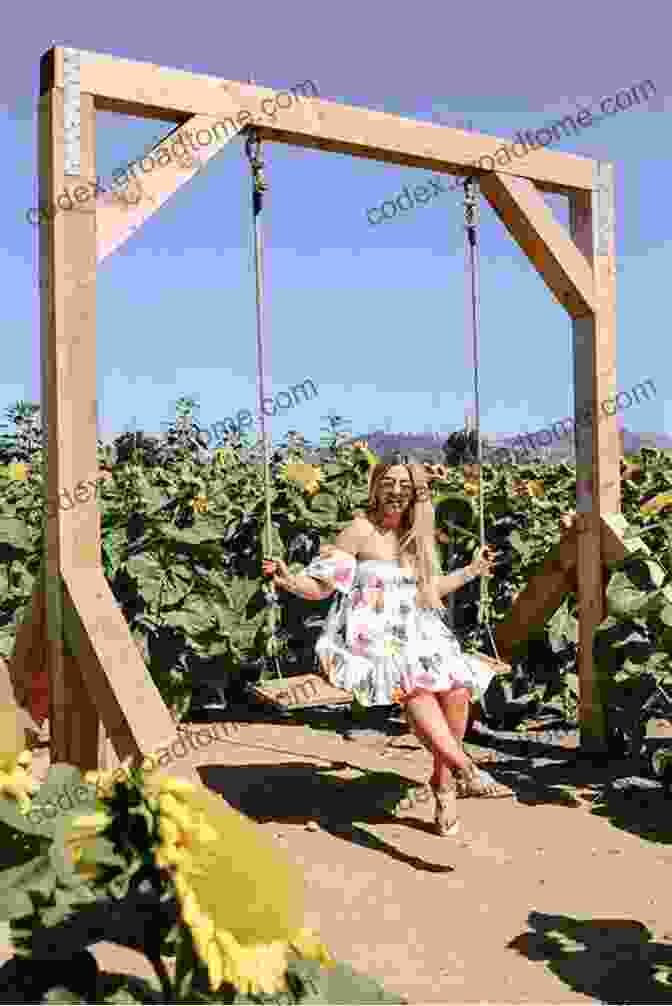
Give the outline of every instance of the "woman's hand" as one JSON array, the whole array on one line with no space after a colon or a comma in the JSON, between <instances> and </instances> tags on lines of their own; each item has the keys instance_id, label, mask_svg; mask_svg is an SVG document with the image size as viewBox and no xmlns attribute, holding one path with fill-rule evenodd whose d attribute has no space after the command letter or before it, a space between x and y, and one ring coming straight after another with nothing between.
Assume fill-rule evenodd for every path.
<instances>
[{"instance_id":1,"label":"woman's hand","mask_svg":"<svg viewBox=\"0 0 672 1006\"><path fill-rule=\"evenodd\" d=\"M488 575L492 575L492 568L495 563L495 550L488 546L486 546L477 550L476 556L469 567L474 576Z\"/></svg>"},{"instance_id":2,"label":"woman's hand","mask_svg":"<svg viewBox=\"0 0 672 1006\"><path fill-rule=\"evenodd\" d=\"M287 584L291 577L290 571L282 560L278 559L264 559L262 562L262 572L264 576L273 578L273 582L274 586L282 588Z\"/></svg>"},{"instance_id":3,"label":"woman's hand","mask_svg":"<svg viewBox=\"0 0 672 1006\"><path fill-rule=\"evenodd\" d=\"M430 484L435 481L446 480L449 475L449 470L446 465L426 463L424 464L427 480Z\"/></svg>"}]
</instances>

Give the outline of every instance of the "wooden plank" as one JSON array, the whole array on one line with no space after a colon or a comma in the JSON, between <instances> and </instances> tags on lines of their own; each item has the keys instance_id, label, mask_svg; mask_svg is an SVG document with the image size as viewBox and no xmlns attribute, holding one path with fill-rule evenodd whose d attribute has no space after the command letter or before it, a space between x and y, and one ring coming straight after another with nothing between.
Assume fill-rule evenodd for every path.
<instances>
[{"instance_id":1,"label":"wooden plank","mask_svg":"<svg viewBox=\"0 0 672 1006\"><path fill-rule=\"evenodd\" d=\"M559 302L572 317L581 317L592 311L595 304L594 280L591 267L566 230L555 218L551 210L532 183L524 179L504 176L497 173L489 173L480 177L479 182L483 194L544 280Z\"/></svg>"},{"instance_id":2,"label":"wooden plank","mask_svg":"<svg viewBox=\"0 0 672 1006\"><path fill-rule=\"evenodd\" d=\"M262 138L301 147L367 158L393 164L464 176L474 173L474 164L481 164L480 170L493 170L501 161L511 141L371 110L313 98L292 103L272 117L261 102L273 99L276 93L268 88L86 51L81 53L81 89L95 96L96 108L173 122L197 114L221 118L234 117L240 108L247 110L262 130ZM528 152L500 171L529 178L546 191L565 192L590 188L593 181L592 161L573 155L538 148ZM492 164L482 162L483 156L492 160Z\"/></svg>"},{"instance_id":3,"label":"wooden plank","mask_svg":"<svg viewBox=\"0 0 672 1006\"><path fill-rule=\"evenodd\" d=\"M34 698L40 707L39 693L45 691L45 679L47 675L44 657L45 634L44 629L44 606L43 571L41 567L34 583L31 599L17 628L12 654L9 663L9 671L17 703L24 708L30 709L33 717L38 723L49 715L47 710L42 717L33 704ZM48 684L45 693L48 695Z\"/></svg>"},{"instance_id":4,"label":"wooden plank","mask_svg":"<svg viewBox=\"0 0 672 1006\"><path fill-rule=\"evenodd\" d=\"M261 702L277 709L287 711L316 706L350 704L352 700L352 693L335 687L316 674L304 674L260 683L250 689L251 693Z\"/></svg>"},{"instance_id":5,"label":"wooden plank","mask_svg":"<svg viewBox=\"0 0 672 1006\"><path fill-rule=\"evenodd\" d=\"M39 728L27 711L21 705L17 700L14 691L9 667L2 657L0 657L0 708L5 708L13 706L18 710L18 717L20 722L26 730L33 734L35 738L39 735ZM29 745L31 738L27 738Z\"/></svg>"},{"instance_id":6,"label":"wooden plank","mask_svg":"<svg viewBox=\"0 0 672 1006\"><path fill-rule=\"evenodd\" d=\"M602 557L603 539L602 515L620 512L620 440L616 418L615 255L613 205L613 170L611 165L597 163L592 192L570 197L571 235L593 268L595 280L595 310L593 314L573 320L574 338L575 404L577 482L576 524L578 533L577 567L579 628L578 669L580 684L580 719L582 748L588 752L604 752L606 748L606 719L601 684L596 675L593 657L594 632L605 616L605 580Z\"/></svg>"},{"instance_id":7,"label":"wooden plank","mask_svg":"<svg viewBox=\"0 0 672 1006\"><path fill-rule=\"evenodd\" d=\"M165 137L138 162L131 162L126 166L127 176L122 182L127 183L121 188L102 195L96 200L80 206L80 212L92 212L96 213L97 239L97 262L102 262L130 238L182 187L203 170L206 166L244 126L237 126L236 132L225 132L213 117L195 116ZM195 150L188 145L191 134L200 145L205 131L210 135L210 142ZM146 164L154 165L145 171ZM187 155L180 155L183 148Z\"/></svg>"},{"instance_id":8,"label":"wooden plank","mask_svg":"<svg viewBox=\"0 0 672 1006\"><path fill-rule=\"evenodd\" d=\"M4 707L14 705L19 705L14 689L11 678L9 668L7 664L1 656L0 658L0 707Z\"/></svg>"},{"instance_id":9,"label":"wooden plank","mask_svg":"<svg viewBox=\"0 0 672 1006\"><path fill-rule=\"evenodd\" d=\"M601 518L601 529L602 563L608 569L628 556L638 551L644 551L647 555L651 554L650 550L643 540L637 536L623 540L629 531L628 523L621 513L609 514L602 513Z\"/></svg>"},{"instance_id":10,"label":"wooden plank","mask_svg":"<svg viewBox=\"0 0 672 1006\"><path fill-rule=\"evenodd\" d=\"M571 527L564 534L562 539L551 551L536 574L531 577L524 589L515 601L507 617L496 626L495 640L498 651L503 660L508 661L512 659L517 644L528 638L536 631L540 631L562 602L564 596L576 589L577 534L575 528Z\"/></svg>"},{"instance_id":11,"label":"wooden plank","mask_svg":"<svg viewBox=\"0 0 672 1006\"><path fill-rule=\"evenodd\" d=\"M42 403L48 442L45 483L47 499L58 499L82 481L95 480L97 474L95 337L95 308L96 250L95 218L65 211L40 222L42 362ZM52 761L69 759L80 766L96 765L98 719L86 720L90 728L76 735L70 730L72 696L80 694L83 707L90 713L76 665L63 644L63 592L60 572L63 566L93 566L100 561L99 517L95 506L79 503L67 512L59 506L46 522L43 573L45 580L46 658L49 680L49 718ZM40 202L53 205L68 181L74 190L95 180L95 112L92 97L54 88L40 98ZM81 174L65 176L67 150L71 168L76 161ZM68 106L66 100L77 102L77 107ZM73 110L80 121L73 123ZM78 146L72 139L78 133Z\"/></svg>"},{"instance_id":12,"label":"wooden plank","mask_svg":"<svg viewBox=\"0 0 672 1006\"><path fill-rule=\"evenodd\" d=\"M117 757L121 760L129 756L138 758L178 739L176 727L147 669L101 569L63 571L66 596L65 627L71 651L77 653L82 677L102 720Z\"/></svg>"},{"instance_id":13,"label":"wooden plank","mask_svg":"<svg viewBox=\"0 0 672 1006\"><path fill-rule=\"evenodd\" d=\"M60 499L72 492L75 505L68 510L58 506L47 518L42 572L45 620L44 648L49 676L49 723L52 762L66 760L84 769L96 767L104 744L99 717L104 716L117 754L140 756L156 747L151 741L177 738L172 720L138 653L127 626L105 580L100 562L100 516L86 483L97 478L95 321L96 223L93 213L63 212L47 218L40 223L42 398L47 438L45 499ZM76 197L78 187L89 189L95 181L95 113L93 96L81 92L76 55L70 62L68 87L56 88L48 75L60 72L59 58L42 60L39 116L40 203L54 204L68 181Z\"/></svg>"}]
</instances>

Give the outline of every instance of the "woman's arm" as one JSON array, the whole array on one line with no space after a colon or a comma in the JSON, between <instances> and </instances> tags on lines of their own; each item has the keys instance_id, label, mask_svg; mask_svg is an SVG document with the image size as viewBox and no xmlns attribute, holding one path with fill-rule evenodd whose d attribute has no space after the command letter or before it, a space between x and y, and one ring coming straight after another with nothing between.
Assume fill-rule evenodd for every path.
<instances>
[{"instance_id":1,"label":"woman's arm","mask_svg":"<svg viewBox=\"0 0 672 1006\"><path fill-rule=\"evenodd\" d=\"M320 601L329 598L334 592L336 586L327 581L303 575L291 575L285 566L281 571L281 576L275 578L276 585L289 592L302 597L306 600ZM326 545L322 547L320 554L323 558L330 558L335 551L345 552L356 558L359 550L362 538L362 518L355 518L337 537L334 545Z\"/></svg>"},{"instance_id":2,"label":"woman's arm","mask_svg":"<svg viewBox=\"0 0 672 1006\"><path fill-rule=\"evenodd\" d=\"M491 575L494 562L494 550L486 545L485 547L477 550L475 559L467 566L451 574L434 577L438 593L442 597L459 589L469 582L481 575Z\"/></svg>"},{"instance_id":3,"label":"woman's arm","mask_svg":"<svg viewBox=\"0 0 672 1006\"><path fill-rule=\"evenodd\" d=\"M469 582L476 578L479 574L473 571L472 566L467 566L450 574L434 577L439 595L443 597L458 590Z\"/></svg>"}]
</instances>

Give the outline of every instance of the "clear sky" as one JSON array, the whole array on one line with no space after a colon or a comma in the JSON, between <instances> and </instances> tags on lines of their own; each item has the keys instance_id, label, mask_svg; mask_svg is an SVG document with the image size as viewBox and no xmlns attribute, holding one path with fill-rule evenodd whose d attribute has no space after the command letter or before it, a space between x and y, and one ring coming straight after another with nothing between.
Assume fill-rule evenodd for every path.
<instances>
[{"instance_id":1,"label":"clear sky","mask_svg":"<svg viewBox=\"0 0 672 1006\"><path fill-rule=\"evenodd\" d=\"M106 10L74 0L53 5L14 5L0 68L2 286L3 357L0 372L0 408L21 398L40 401L37 229L26 222L25 211L36 203L36 101L41 53L58 44L259 84L281 90L310 78L324 99L452 125L471 121L473 130L507 138L589 108L598 114L600 100L645 80L654 81L656 95L553 144L553 148L615 163L619 390L653 378L658 398L630 409L623 421L633 431L672 432L672 344L665 305L672 263L670 176L670 8L658 0L641 12L596 0L547 9L526 1L480 8L340 3L331 8L306 2L214 5L197 0L171 10L164 2L118 3ZM461 425L472 398L462 211L458 193L446 193L374 227L365 211L438 176L349 157L267 144L269 194L265 211L267 336L274 394L311 377L320 396L273 421L274 439L293 427L317 440L321 416L333 410L350 419L356 433L386 427L396 432L447 431ZM129 425L157 432L180 395L195 394L206 424L255 406L256 334L249 172L241 141L236 138L98 270L98 394L100 431L106 440ZM509 434L540 429L572 412L571 326L568 317L491 210L482 204L482 423L484 431ZM98 173L110 182L111 172L173 126L98 113ZM549 199L560 220L568 219L563 199Z\"/></svg>"}]
</instances>

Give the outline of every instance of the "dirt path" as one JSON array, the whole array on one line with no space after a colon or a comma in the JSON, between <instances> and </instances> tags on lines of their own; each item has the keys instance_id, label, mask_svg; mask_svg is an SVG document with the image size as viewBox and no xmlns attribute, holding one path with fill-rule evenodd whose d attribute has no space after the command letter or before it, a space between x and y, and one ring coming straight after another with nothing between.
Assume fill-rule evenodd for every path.
<instances>
[{"instance_id":1,"label":"dirt path","mask_svg":"<svg viewBox=\"0 0 672 1006\"><path fill-rule=\"evenodd\" d=\"M672 817L660 790L612 790L606 804L598 799L605 775L587 765L568 770L566 746L527 745L504 739L482 741L500 747L493 773L516 789L519 800L460 800L463 834L456 839L440 839L430 832L431 802L392 818L382 809L385 801L399 794L399 778L425 781L430 758L409 735L349 741L330 733L291 723L243 724L235 734L192 757L206 783L273 834L306 869L310 925L317 927L335 956L372 975L413 1003L671 1003L672 989L652 981L654 965L672 965L672 914L668 895L672 857ZM149 976L149 965L132 952L102 944L95 952L103 968Z\"/></svg>"}]
</instances>

